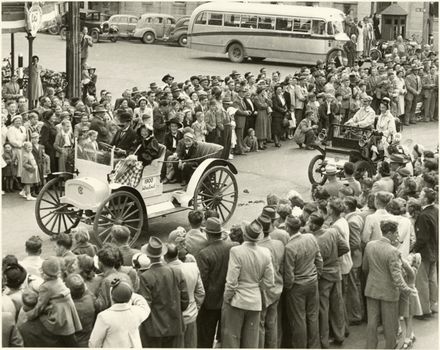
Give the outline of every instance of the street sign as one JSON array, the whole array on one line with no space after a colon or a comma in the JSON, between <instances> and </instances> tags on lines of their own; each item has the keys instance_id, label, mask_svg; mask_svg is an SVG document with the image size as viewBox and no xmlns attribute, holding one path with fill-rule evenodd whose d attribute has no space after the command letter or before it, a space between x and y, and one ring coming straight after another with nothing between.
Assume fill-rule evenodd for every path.
<instances>
[{"instance_id":1,"label":"street sign","mask_svg":"<svg viewBox=\"0 0 440 350\"><path fill-rule=\"evenodd\" d=\"M26 10L26 23L28 31L29 32L31 36L35 37L42 24L42 19L43 13L41 7L37 4L32 4L31 8L28 10Z\"/></svg>"}]
</instances>

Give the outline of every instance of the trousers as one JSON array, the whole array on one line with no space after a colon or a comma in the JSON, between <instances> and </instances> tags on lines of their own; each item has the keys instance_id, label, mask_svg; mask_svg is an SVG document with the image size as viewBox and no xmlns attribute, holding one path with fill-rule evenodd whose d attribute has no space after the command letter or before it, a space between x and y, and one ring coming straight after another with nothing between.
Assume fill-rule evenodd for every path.
<instances>
[{"instance_id":1,"label":"trousers","mask_svg":"<svg viewBox=\"0 0 440 350\"><path fill-rule=\"evenodd\" d=\"M422 261L416 277L416 287L418 291L423 314L431 314L431 308L437 301L438 290L437 271L436 262L432 262L422 259Z\"/></svg>"},{"instance_id":2,"label":"trousers","mask_svg":"<svg viewBox=\"0 0 440 350\"><path fill-rule=\"evenodd\" d=\"M184 348L196 348L197 346L197 326L196 321L193 322L185 325L184 340Z\"/></svg>"},{"instance_id":3,"label":"trousers","mask_svg":"<svg viewBox=\"0 0 440 350\"><path fill-rule=\"evenodd\" d=\"M222 348L257 348L259 340L260 311L255 311L245 310L234 307L227 303L224 303L222 309L221 323L222 325Z\"/></svg>"},{"instance_id":4,"label":"trousers","mask_svg":"<svg viewBox=\"0 0 440 350\"><path fill-rule=\"evenodd\" d=\"M429 91L424 98L423 102L424 106L424 121L429 121L433 120L433 112L434 112L431 106L433 93L430 91Z\"/></svg>"},{"instance_id":5,"label":"trousers","mask_svg":"<svg viewBox=\"0 0 440 350\"><path fill-rule=\"evenodd\" d=\"M232 132L231 125L224 125L224 129L221 133L221 144L224 148L223 149L221 158L224 159L228 160L229 158L230 153L231 149L231 144Z\"/></svg>"},{"instance_id":6,"label":"trousers","mask_svg":"<svg viewBox=\"0 0 440 350\"><path fill-rule=\"evenodd\" d=\"M360 268L352 268L346 279L346 295L345 302L347 313L348 319L345 321L349 324L352 322L360 322L363 318L363 300L361 291Z\"/></svg>"},{"instance_id":7,"label":"trousers","mask_svg":"<svg viewBox=\"0 0 440 350\"><path fill-rule=\"evenodd\" d=\"M279 301L277 301L272 304L266 308L261 311L260 318L259 341L259 348L278 348L278 307Z\"/></svg>"},{"instance_id":8,"label":"trousers","mask_svg":"<svg viewBox=\"0 0 440 350\"><path fill-rule=\"evenodd\" d=\"M234 153L238 155L243 154L246 147L244 143L244 129L242 128L237 128L237 126L235 130L237 141L235 148Z\"/></svg>"},{"instance_id":9,"label":"trousers","mask_svg":"<svg viewBox=\"0 0 440 350\"><path fill-rule=\"evenodd\" d=\"M141 336L142 346L144 348L181 348L183 344L182 343L183 335L175 336L155 337L151 337L146 335L141 332Z\"/></svg>"},{"instance_id":10,"label":"trousers","mask_svg":"<svg viewBox=\"0 0 440 350\"><path fill-rule=\"evenodd\" d=\"M291 342L290 347L295 348L320 348L319 335L319 301L318 282L314 281L306 285L294 285L286 294L286 306L287 318L289 321L289 326L291 333Z\"/></svg>"},{"instance_id":11,"label":"trousers","mask_svg":"<svg viewBox=\"0 0 440 350\"><path fill-rule=\"evenodd\" d=\"M217 325L220 329L221 309L210 310L205 308L203 304L199 311L196 323L197 323L197 348L212 348L213 346Z\"/></svg>"},{"instance_id":12,"label":"trousers","mask_svg":"<svg viewBox=\"0 0 440 350\"><path fill-rule=\"evenodd\" d=\"M417 98L415 95L412 100L406 99L405 100L405 116L404 123L407 124L410 122L416 123L415 113L417 102Z\"/></svg>"},{"instance_id":13,"label":"trousers","mask_svg":"<svg viewBox=\"0 0 440 350\"><path fill-rule=\"evenodd\" d=\"M396 345L399 318L398 307L398 302L389 302L377 299L367 297L367 312L368 316L367 333L367 341L366 348L371 349L376 349L378 344L377 329L381 321L382 322L385 341L385 349L394 349Z\"/></svg>"},{"instance_id":14,"label":"trousers","mask_svg":"<svg viewBox=\"0 0 440 350\"><path fill-rule=\"evenodd\" d=\"M345 326L344 317L344 309L343 305L341 281L330 281L321 278L319 281L319 325L320 339L322 348L329 348L329 326L331 327L335 340L342 342L344 339Z\"/></svg>"}]
</instances>

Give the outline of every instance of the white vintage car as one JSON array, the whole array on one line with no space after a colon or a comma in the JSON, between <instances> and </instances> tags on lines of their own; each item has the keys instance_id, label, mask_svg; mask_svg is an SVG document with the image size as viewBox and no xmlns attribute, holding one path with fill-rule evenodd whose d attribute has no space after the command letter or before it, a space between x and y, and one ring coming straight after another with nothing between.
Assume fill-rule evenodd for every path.
<instances>
[{"instance_id":1,"label":"white vintage car","mask_svg":"<svg viewBox=\"0 0 440 350\"><path fill-rule=\"evenodd\" d=\"M114 148L99 151L91 157L79 156L78 146L75 147L74 163L75 169L74 173L60 173L46 184L38 195L35 210L37 222L42 231L49 235L56 235L64 232L68 232L82 221L93 225L91 237L95 244L101 245L110 240L110 229L115 224L125 225L131 232L130 246L134 244L141 234L148 232L148 220L188 209L215 209L224 223L230 219L236 209L238 198L238 188L235 176L237 170L231 163L219 157L223 148L217 144L199 143L196 158L199 163L185 191L178 185L164 184L159 180L166 152L165 146L161 146L160 157L142 169L140 179L135 186L124 185L115 181L112 175L116 164Z\"/></svg>"}]
</instances>

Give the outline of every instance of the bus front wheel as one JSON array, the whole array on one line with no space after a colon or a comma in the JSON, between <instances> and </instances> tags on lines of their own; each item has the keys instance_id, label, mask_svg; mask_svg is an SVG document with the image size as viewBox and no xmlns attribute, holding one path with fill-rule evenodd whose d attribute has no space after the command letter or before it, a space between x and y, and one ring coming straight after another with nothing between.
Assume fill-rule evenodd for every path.
<instances>
[{"instance_id":1,"label":"bus front wheel","mask_svg":"<svg viewBox=\"0 0 440 350\"><path fill-rule=\"evenodd\" d=\"M239 63L243 62L245 57L244 53L244 49L242 45L238 43L234 43L230 45L228 50L228 54L230 61L235 63Z\"/></svg>"}]
</instances>

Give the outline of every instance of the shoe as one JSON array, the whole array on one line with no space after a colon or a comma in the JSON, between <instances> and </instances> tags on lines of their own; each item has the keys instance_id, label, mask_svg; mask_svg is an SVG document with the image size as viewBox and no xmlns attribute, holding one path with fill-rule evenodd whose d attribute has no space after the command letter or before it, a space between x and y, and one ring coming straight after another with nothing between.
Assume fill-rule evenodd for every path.
<instances>
[{"instance_id":1,"label":"shoe","mask_svg":"<svg viewBox=\"0 0 440 350\"><path fill-rule=\"evenodd\" d=\"M404 123L404 126L409 126L411 124L409 123Z\"/></svg>"},{"instance_id":2,"label":"shoe","mask_svg":"<svg viewBox=\"0 0 440 350\"><path fill-rule=\"evenodd\" d=\"M31 196L30 194L26 196L26 199L29 201L36 201L36 198Z\"/></svg>"},{"instance_id":3,"label":"shoe","mask_svg":"<svg viewBox=\"0 0 440 350\"><path fill-rule=\"evenodd\" d=\"M27 198L27 196L24 191L23 189L20 193L19 191L19 195L23 197L23 198Z\"/></svg>"},{"instance_id":4,"label":"shoe","mask_svg":"<svg viewBox=\"0 0 440 350\"><path fill-rule=\"evenodd\" d=\"M170 182L171 181L167 178L166 178L161 182L164 184L166 184Z\"/></svg>"},{"instance_id":5,"label":"shoe","mask_svg":"<svg viewBox=\"0 0 440 350\"><path fill-rule=\"evenodd\" d=\"M275 146L276 147L280 148L282 146L280 145L282 144L279 143L275 144Z\"/></svg>"},{"instance_id":6,"label":"shoe","mask_svg":"<svg viewBox=\"0 0 440 350\"><path fill-rule=\"evenodd\" d=\"M183 180L180 185L183 187L187 185L187 182L184 180Z\"/></svg>"},{"instance_id":7,"label":"shoe","mask_svg":"<svg viewBox=\"0 0 440 350\"><path fill-rule=\"evenodd\" d=\"M315 150L315 148L311 146L306 146L305 149L308 150Z\"/></svg>"},{"instance_id":8,"label":"shoe","mask_svg":"<svg viewBox=\"0 0 440 350\"><path fill-rule=\"evenodd\" d=\"M431 307L431 313L438 313L438 305L437 303L432 306Z\"/></svg>"},{"instance_id":9,"label":"shoe","mask_svg":"<svg viewBox=\"0 0 440 350\"><path fill-rule=\"evenodd\" d=\"M173 184L177 182L177 180L176 179L172 179L167 181L169 182L167 183Z\"/></svg>"},{"instance_id":10,"label":"shoe","mask_svg":"<svg viewBox=\"0 0 440 350\"><path fill-rule=\"evenodd\" d=\"M303 144L301 143L298 144L299 148L303 149L301 148L303 148Z\"/></svg>"},{"instance_id":11,"label":"shoe","mask_svg":"<svg viewBox=\"0 0 440 350\"><path fill-rule=\"evenodd\" d=\"M402 347L402 349L409 349L411 347L412 343L410 339L406 339L403 344Z\"/></svg>"},{"instance_id":12,"label":"shoe","mask_svg":"<svg viewBox=\"0 0 440 350\"><path fill-rule=\"evenodd\" d=\"M2 190L1 193L2 191L1 195L5 195L5 191Z\"/></svg>"},{"instance_id":13,"label":"shoe","mask_svg":"<svg viewBox=\"0 0 440 350\"><path fill-rule=\"evenodd\" d=\"M228 160L233 160L234 158L234 157L231 153L228 158L230 159Z\"/></svg>"}]
</instances>

